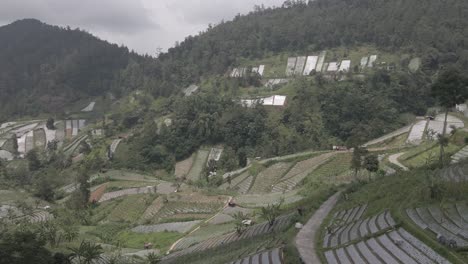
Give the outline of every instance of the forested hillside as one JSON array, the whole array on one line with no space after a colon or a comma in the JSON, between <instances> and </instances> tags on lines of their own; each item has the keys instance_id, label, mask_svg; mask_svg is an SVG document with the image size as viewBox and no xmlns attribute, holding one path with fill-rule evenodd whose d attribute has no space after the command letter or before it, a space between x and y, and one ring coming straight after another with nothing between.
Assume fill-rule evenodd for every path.
<instances>
[{"instance_id":1,"label":"forested hillside","mask_svg":"<svg viewBox=\"0 0 468 264\"><path fill-rule=\"evenodd\" d=\"M80 99L92 96L104 96L111 91L115 97L132 90L144 87L146 82L151 82L143 77L152 75L143 72L142 66L152 60L132 53L128 49L101 40L81 30L51 26L32 19L28 19L15 22L0 28L0 120L14 116L31 115L45 112L60 113L66 109L68 104ZM146 66L146 71L152 70Z\"/></svg>"},{"instance_id":2,"label":"forested hillside","mask_svg":"<svg viewBox=\"0 0 468 264\"><path fill-rule=\"evenodd\" d=\"M245 16L238 16L232 21L222 23L215 27L209 28L205 33L195 37L189 37L178 46L170 49L168 53L161 56L164 71L171 72L171 82L186 84L196 80L201 75L208 73L222 73L240 57L258 58L267 54L286 51L296 53L307 51L309 52L340 46L350 47L365 44L377 45L380 49L391 51L407 50L421 55L426 70L437 70L441 64L454 63L466 68L468 64L468 33L466 29L468 25L468 2L461 0L438 1L398 0L393 1L377 0L317 0L315 1L286 1L282 8L274 9L257 7L255 11Z\"/></svg>"}]
</instances>

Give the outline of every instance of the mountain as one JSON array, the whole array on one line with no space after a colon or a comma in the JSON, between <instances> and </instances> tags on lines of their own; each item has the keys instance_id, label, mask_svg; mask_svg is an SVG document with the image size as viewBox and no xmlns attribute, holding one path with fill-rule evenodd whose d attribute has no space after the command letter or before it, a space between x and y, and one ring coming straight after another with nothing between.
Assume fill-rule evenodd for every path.
<instances>
[{"instance_id":1,"label":"mountain","mask_svg":"<svg viewBox=\"0 0 468 264\"><path fill-rule=\"evenodd\" d=\"M379 49L396 52L402 50L419 54L422 58L425 70L437 70L442 64L455 63L465 68L468 66L468 33L467 29L468 2L461 0L440 1L436 0L421 1L413 0L318 0L314 1L286 1L281 8L266 8L258 7L248 15L238 16L232 21L222 22L218 25L195 37L190 37L159 58L165 63L167 69L173 73L171 81L178 83L186 83L197 80L203 74L223 74L230 65L238 63L239 58L260 58L270 53L289 52L295 53L310 52L342 46L347 48L362 45L376 45Z\"/></svg>"},{"instance_id":2,"label":"mountain","mask_svg":"<svg viewBox=\"0 0 468 264\"><path fill-rule=\"evenodd\" d=\"M132 90L139 86L144 74L140 67L145 62L152 62L152 58L145 58L131 52L126 48L103 41L82 30L51 26L34 19L24 19L0 28L0 95L0 119L14 116L31 115L44 112L59 113L63 111L72 103L80 99L106 95L109 91L118 96L127 90ZM129 84L124 79L132 79L133 83Z\"/></svg>"}]
</instances>

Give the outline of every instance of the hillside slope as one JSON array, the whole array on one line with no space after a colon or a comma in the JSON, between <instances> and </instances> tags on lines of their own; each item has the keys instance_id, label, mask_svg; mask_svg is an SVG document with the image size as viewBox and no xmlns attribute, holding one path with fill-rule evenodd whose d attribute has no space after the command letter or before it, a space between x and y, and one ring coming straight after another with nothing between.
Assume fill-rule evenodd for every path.
<instances>
[{"instance_id":1,"label":"hillside slope","mask_svg":"<svg viewBox=\"0 0 468 264\"><path fill-rule=\"evenodd\" d=\"M233 21L222 22L217 26L211 27L204 33L198 36L188 38L178 46L174 47L160 57L165 66L164 70L172 73L170 81L186 84L197 80L201 75L216 73L221 74L241 57L258 58L270 53L315 51L340 46L348 47L365 44L375 45L379 48L391 51L404 49L422 54L424 69L433 70L446 63L458 63L465 67L468 63L466 52L467 44L465 40L468 34L465 29L468 23L467 19L468 2L461 0L439 1L435 0L423 1L411 0L407 1L363 0L318 0L316 1L286 1L282 8L266 8L257 7L256 11L244 16L237 16Z\"/></svg>"},{"instance_id":2,"label":"hillside slope","mask_svg":"<svg viewBox=\"0 0 468 264\"><path fill-rule=\"evenodd\" d=\"M39 112L62 112L68 104L80 99L89 97L102 96L109 92L117 96L124 92L143 86L142 81L144 74L139 66L151 60L130 52L127 48L108 43L78 29L63 28L45 24L33 19L24 19L0 28L0 95L0 119L13 116L33 115Z\"/></svg>"}]
</instances>

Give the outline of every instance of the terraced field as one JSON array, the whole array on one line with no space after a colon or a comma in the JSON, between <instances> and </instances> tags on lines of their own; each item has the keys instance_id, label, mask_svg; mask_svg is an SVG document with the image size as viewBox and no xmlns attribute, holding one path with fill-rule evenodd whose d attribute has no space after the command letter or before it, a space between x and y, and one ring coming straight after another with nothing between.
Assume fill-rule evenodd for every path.
<instances>
[{"instance_id":1,"label":"terraced field","mask_svg":"<svg viewBox=\"0 0 468 264\"><path fill-rule=\"evenodd\" d=\"M305 183L312 182L318 182L330 184L336 184L347 183L353 180L354 178L350 169L350 162L352 157L352 153L339 153L332 157L327 161L319 166L312 172L308 176Z\"/></svg>"},{"instance_id":2,"label":"terraced field","mask_svg":"<svg viewBox=\"0 0 468 264\"><path fill-rule=\"evenodd\" d=\"M439 171L439 174L441 178L447 181L459 183L457 182L467 182L468 180L468 164L457 164L449 167L447 167Z\"/></svg>"},{"instance_id":3,"label":"terraced field","mask_svg":"<svg viewBox=\"0 0 468 264\"><path fill-rule=\"evenodd\" d=\"M186 176L189 172L193 164L194 158L192 155L191 157L190 157L183 161L177 162L175 166L175 173L176 178L182 178Z\"/></svg>"},{"instance_id":4,"label":"terraced field","mask_svg":"<svg viewBox=\"0 0 468 264\"><path fill-rule=\"evenodd\" d=\"M287 163L281 162L273 165L264 170L257 175L253 184L248 193L267 193L271 192L272 186L282 178L292 165L292 163Z\"/></svg>"},{"instance_id":5,"label":"terraced field","mask_svg":"<svg viewBox=\"0 0 468 264\"><path fill-rule=\"evenodd\" d=\"M293 203L302 200L303 196L299 195L297 190L284 193L277 192L265 194L250 194L240 195L235 198L236 203L242 206L249 207L259 207L266 206L269 204L279 203L281 199L284 199L284 203L285 205Z\"/></svg>"},{"instance_id":6,"label":"terraced field","mask_svg":"<svg viewBox=\"0 0 468 264\"><path fill-rule=\"evenodd\" d=\"M192 217L196 217L196 215L200 215L202 219L204 216L209 215L216 213L220 208L221 210L222 204L205 203L187 202L171 202L167 204L155 214L154 213L154 218L161 219L168 218L185 217L183 216Z\"/></svg>"},{"instance_id":7,"label":"terraced field","mask_svg":"<svg viewBox=\"0 0 468 264\"><path fill-rule=\"evenodd\" d=\"M198 225L201 221L189 221L187 222L178 222L166 223L155 225L141 225L136 227L132 229L133 232L140 233L145 233L166 232L174 232L185 233L191 230L194 226Z\"/></svg>"},{"instance_id":8,"label":"terraced field","mask_svg":"<svg viewBox=\"0 0 468 264\"><path fill-rule=\"evenodd\" d=\"M112 192L105 193L101 198L99 201L100 203L103 202L114 199L124 196L141 194L152 193L156 193L156 188L153 186L149 186L147 187L143 187L126 189Z\"/></svg>"},{"instance_id":9,"label":"terraced field","mask_svg":"<svg viewBox=\"0 0 468 264\"><path fill-rule=\"evenodd\" d=\"M436 234L439 242L448 245L446 246L464 247L468 247L468 206L464 203L459 203L455 204L447 205L442 208L436 206L432 206L425 208L407 209L406 213L414 223L422 229L430 231L434 234Z\"/></svg>"},{"instance_id":10,"label":"terraced field","mask_svg":"<svg viewBox=\"0 0 468 264\"><path fill-rule=\"evenodd\" d=\"M389 212L386 211L378 215L361 220L351 222L343 225L327 234L324 239L323 246L325 248L332 248L350 243L350 242L360 240L365 237L371 235L387 230L394 227L396 223L391 216Z\"/></svg>"},{"instance_id":11,"label":"terraced field","mask_svg":"<svg viewBox=\"0 0 468 264\"><path fill-rule=\"evenodd\" d=\"M423 263L439 263L448 264L450 262L419 240L401 228L382 235L375 238L371 238L361 242L343 247L331 250L325 252L325 256L327 263L332 264L359 263L385 264L396 263L414 264Z\"/></svg>"},{"instance_id":12,"label":"terraced field","mask_svg":"<svg viewBox=\"0 0 468 264\"><path fill-rule=\"evenodd\" d=\"M33 134L34 142L34 146L35 148L44 149L46 146L46 133L44 129L41 128L39 129L34 130Z\"/></svg>"},{"instance_id":13,"label":"terraced field","mask_svg":"<svg viewBox=\"0 0 468 264\"><path fill-rule=\"evenodd\" d=\"M243 233L239 234L235 232L228 234L212 238L190 247L173 253L163 258L164 261L179 257L184 255L191 254L203 251L208 249L215 248L221 246L225 246L233 242L251 238L254 237L281 230L290 224L290 222L292 215L285 215L278 218L272 226L269 225L268 222L263 223L252 226L246 229Z\"/></svg>"},{"instance_id":14,"label":"terraced field","mask_svg":"<svg viewBox=\"0 0 468 264\"><path fill-rule=\"evenodd\" d=\"M226 182L219 186L219 188L224 190L229 189L240 189L238 188L239 184L240 184L250 176L250 174L249 172L245 172L240 175L232 179L230 184L227 182Z\"/></svg>"},{"instance_id":15,"label":"terraced field","mask_svg":"<svg viewBox=\"0 0 468 264\"><path fill-rule=\"evenodd\" d=\"M271 264L280 264L284 263L283 258L282 249L278 248L276 248L271 250L258 253L254 255L246 257L240 260L235 261L228 264L248 264L252 263Z\"/></svg>"},{"instance_id":16,"label":"terraced field","mask_svg":"<svg viewBox=\"0 0 468 264\"><path fill-rule=\"evenodd\" d=\"M164 198L160 196L159 196L147 207L141 218L143 220L152 218L161 210L164 205Z\"/></svg>"},{"instance_id":17,"label":"terraced field","mask_svg":"<svg viewBox=\"0 0 468 264\"><path fill-rule=\"evenodd\" d=\"M202 172L205 167L209 153L209 151L207 150L199 150L196 155L194 163L187 176L187 179L193 181L197 181L200 177Z\"/></svg>"},{"instance_id":18,"label":"terraced field","mask_svg":"<svg viewBox=\"0 0 468 264\"><path fill-rule=\"evenodd\" d=\"M460 161L468 159L468 146L466 146L452 156L452 161L451 159L452 164L460 162Z\"/></svg>"},{"instance_id":19,"label":"terraced field","mask_svg":"<svg viewBox=\"0 0 468 264\"><path fill-rule=\"evenodd\" d=\"M335 152L331 152L296 163L296 164L285 176L281 178L280 182L274 185L272 189L273 192L282 192L289 191L295 188L299 183L319 166L328 160L328 159L336 154Z\"/></svg>"},{"instance_id":20,"label":"terraced field","mask_svg":"<svg viewBox=\"0 0 468 264\"><path fill-rule=\"evenodd\" d=\"M109 214L106 218L107 220L117 222L127 222L132 223L138 220L145 210L147 206L147 196L143 195L136 195L132 196L126 197L118 205L114 207L114 208Z\"/></svg>"}]
</instances>

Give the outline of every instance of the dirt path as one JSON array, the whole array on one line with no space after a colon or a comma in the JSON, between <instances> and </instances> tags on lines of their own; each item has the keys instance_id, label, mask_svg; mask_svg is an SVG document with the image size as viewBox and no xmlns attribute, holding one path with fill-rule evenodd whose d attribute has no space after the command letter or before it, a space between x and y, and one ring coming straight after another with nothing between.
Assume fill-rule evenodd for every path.
<instances>
[{"instance_id":1,"label":"dirt path","mask_svg":"<svg viewBox=\"0 0 468 264\"><path fill-rule=\"evenodd\" d=\"M408 132L410 131L412 126L410 125L411 126L406 126L395 131L385 135L381 137L370 141L363 145L364 147L368 147L368 146L380 143L403 134Z\"/></svg>"},{"instance_id":2,"label":"dirt path","mask_svg":"<svg viewBox=\"0 0 468 264\"><path fill-rule=\"evenodd\" d=\"M306 264L320 264L321 262L316 251L315 246L315 239L321 225L323 221L327 216L333 208L337 202L341 192L337 192L321 205L320 207L303 227L299 232L296 237L295 242L297 248L300 254L302 261Z\"/></svg>"},{"instance_id":3,"label":"dirt path","mask_svg":"<svg viewBox=\"0 0 468 264\"><path fill-rule=\"evenodd\" d=\"M408 171L409 169L398 161L398 158L406 153L399 153L397 154L396 154L389 156L389 161L394 164L401 168L405 171Z\"/></svg>"}]
</instances>

